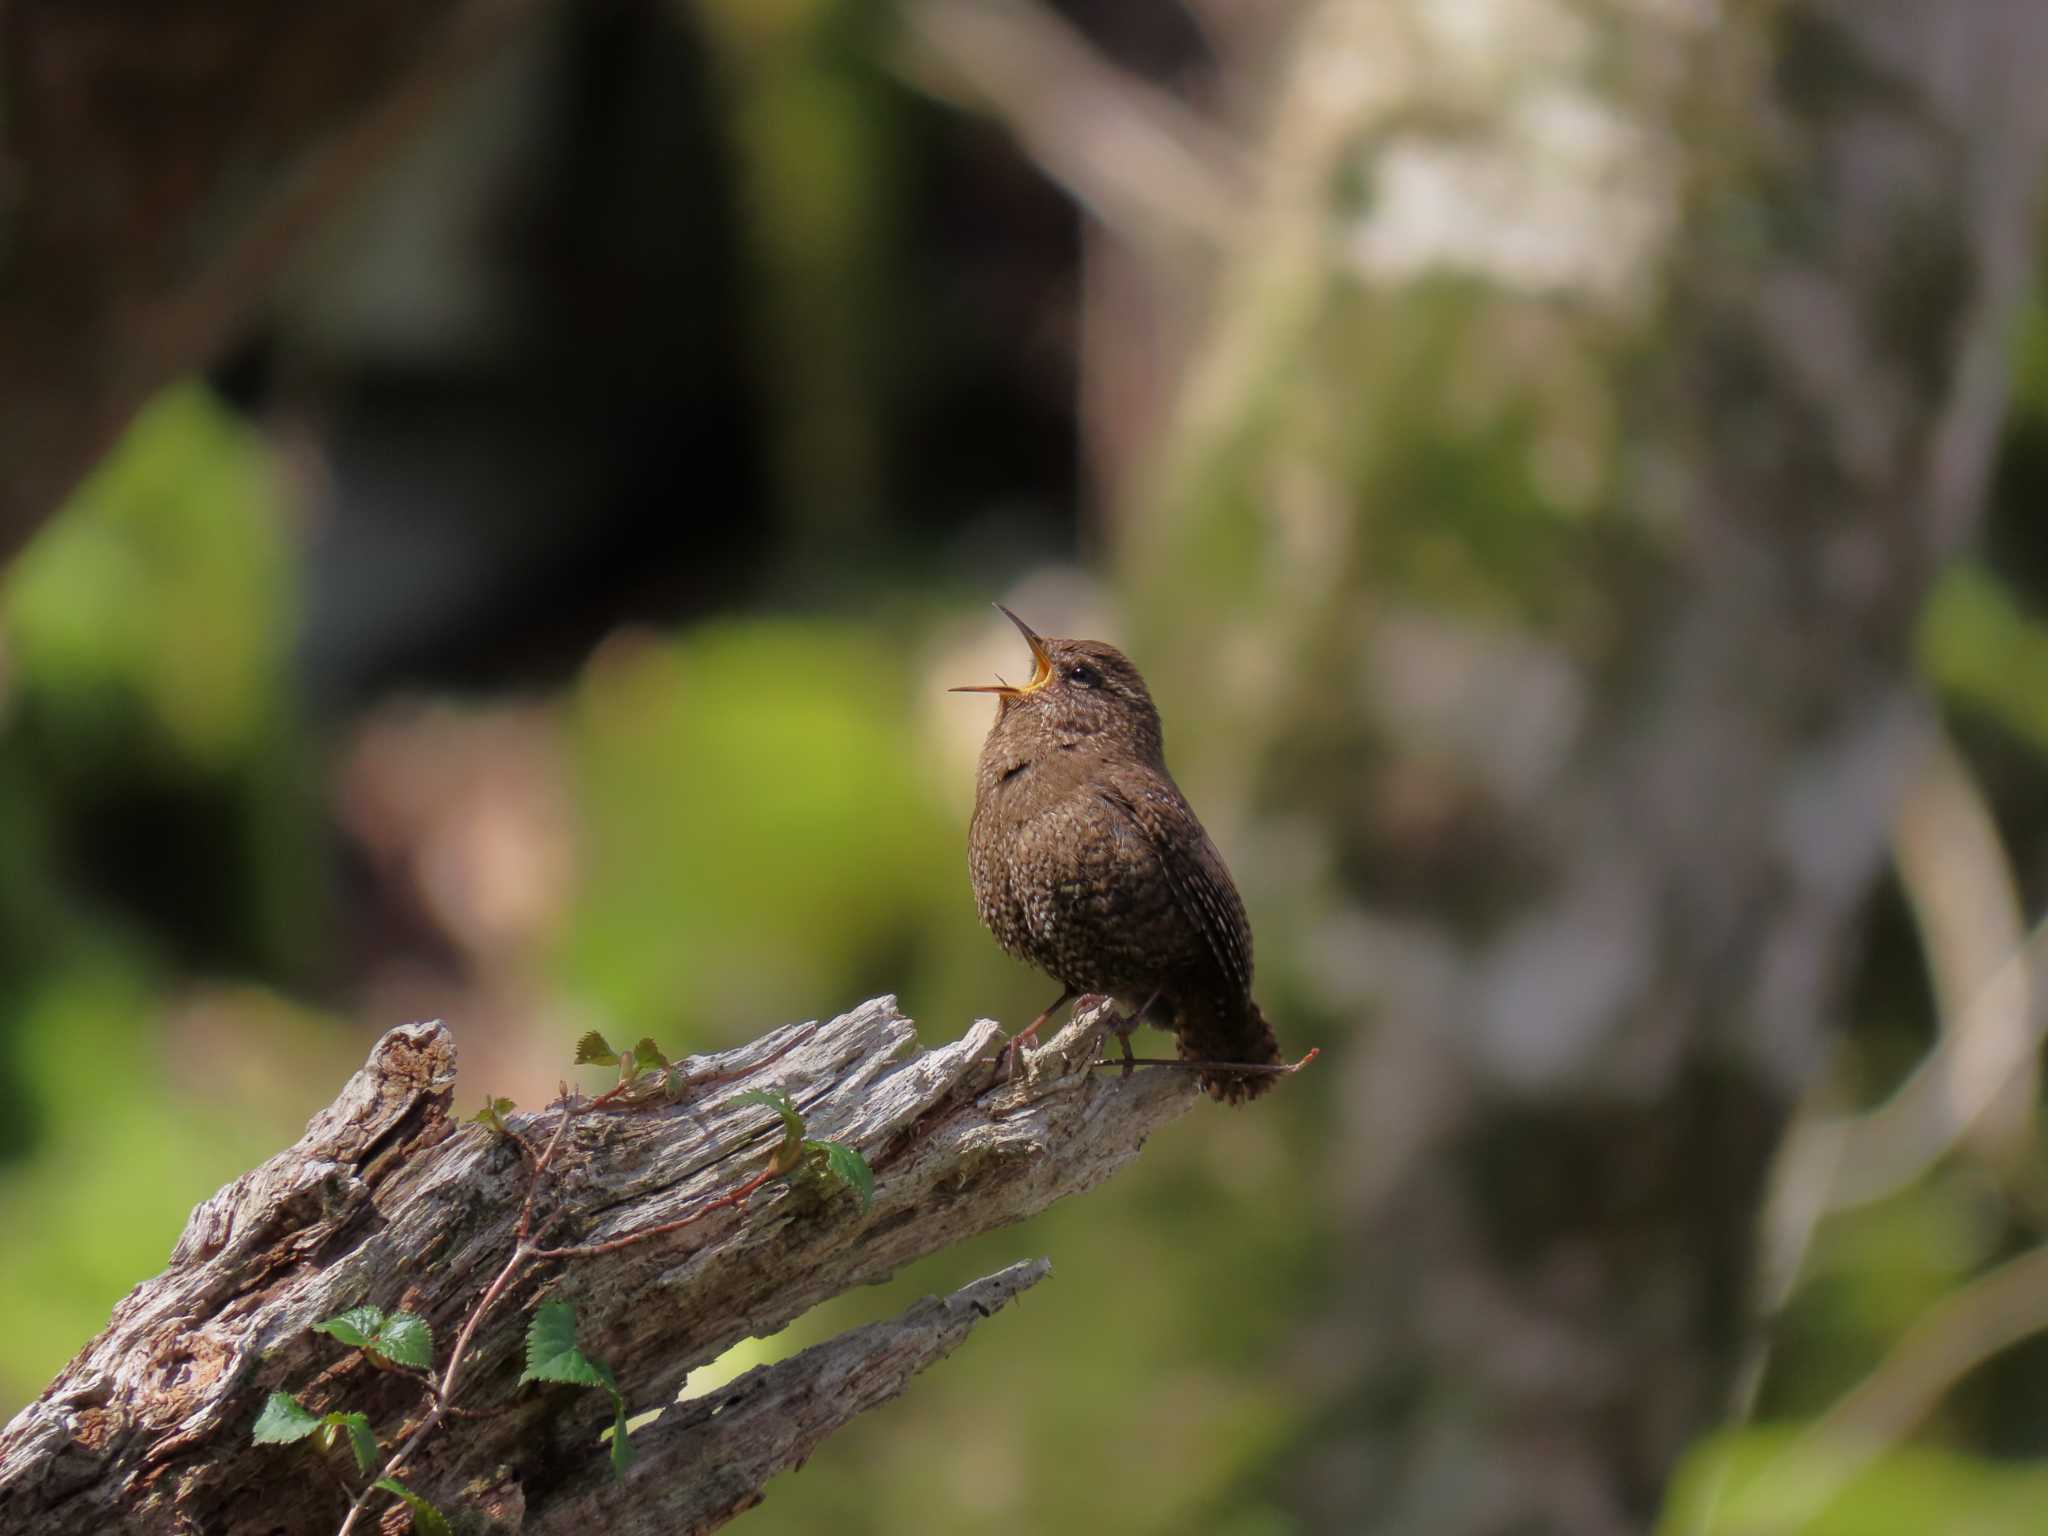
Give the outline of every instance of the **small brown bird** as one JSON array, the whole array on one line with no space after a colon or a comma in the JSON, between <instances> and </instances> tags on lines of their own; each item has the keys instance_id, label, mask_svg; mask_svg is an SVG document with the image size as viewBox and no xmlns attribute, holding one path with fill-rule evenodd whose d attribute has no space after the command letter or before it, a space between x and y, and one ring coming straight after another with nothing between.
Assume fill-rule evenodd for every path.
<instances>
[{"instance_id":1,"label":"small brown bird","mask_svg":"<svg viewBox=\"0 0 2048 1536\"><path fill-rule=\"evenodd\" d=\"M1078 992L1108 993L1135 1010L1123 1026L1125 1034L1146 1016L1176 1032L1180 1057L1204 1063L1274 1065L1281 1060L1275 1036L1251 997L1252 939L1242 902L1222 858L1172 779L1164 760L1160 719L1142 677L1121 651L1101 642L1044 638L997 604L1023 635L1035 663L1029 682L955 688L998 695L997 715L980 755L970 839L971 877L981 918L1006 951L1043 969L1065 986L1062 995L1017 1038L1026 1039ZM1201 1077L1210 1096L1235 1102L1257 1096L1275 1081L1271 1074L1213 1072Z\"/></svg>"}]
</instances>

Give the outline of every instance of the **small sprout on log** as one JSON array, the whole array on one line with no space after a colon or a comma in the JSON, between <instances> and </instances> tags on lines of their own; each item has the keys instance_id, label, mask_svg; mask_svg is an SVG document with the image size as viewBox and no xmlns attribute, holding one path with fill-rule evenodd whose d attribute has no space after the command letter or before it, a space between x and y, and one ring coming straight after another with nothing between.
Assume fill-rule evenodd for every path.
<instances>
[{"instance_id":1,"label":"small sprout on log","mask_svg":"<svg viewBox=\"0 0 2048 1536\"><path fill-rule=\"evenodd\" d=\"M617 1066L621 1085L630 1083L644 1073L654 1071L667 1071L671 1065L669 1059L651 1037L644 1037L629 1051L616 1050L601 1032L592 1030L583 1035L577 1043L575 1059L577 1065Z\"/></svg>"},{"instance_id":2,"label":"small sprout on log","mask_svg":"<svg viewBox=\"0 0 2048 1536\"><path fill-rule=\"evenodd\" d=\"M860 1197L864 1212L872 1207L874 1181L872 1170L862 1155L848 1144L835 1142L806 1142L808 1147L823 1155L823 1169L828 1176L842 1182Z\"/></svg>"},{"instance_id":3,"label":"small sprout on log","mask_svg":"<svg viewBox=\"0 0 2048 1536\"><path fill-rule=\"evenodd\" d=\"M804 1118L788 1094L780 1090L750 1089L736 1096L735 1102L761 1105L776 1110L784 1127L784 1137L771 1154L771 1166L776 1173L787 1175L806 1170L821 1174L850 1188L861 1198L864 1211L872 1206L873 1176L870 1166L858 1151L845 1143L806 1139Z\"/></svg>"},{"instance_id":4,"label":"small sprout on log","mask_svg":"<svg viewBox=\"0 0 2048 1536\"><path fill-rule=\"evenodd\" d=\"M750 1089L735 1096L734 1103L760 1105L775 1110L783 1123L783 1139L769 1158L776 1173L789 1173L802 1159L805 1125L802 1115L787 1093L780 1090Z\"/></svg>"},{"instance_id":5,"label":"small sprout on log","mask_svg":"<svg viewBox=\"0 0 2048 1536\"><path fill-rule=\"evenodd\" d=\"M601 1032L594 1029L584 1034L577 1042L575 1060L576 1065L615 1064L619 1059L619 1054L609 1043Z\"/></svg>"},{"instance_id":6,"label":"small sprout on log","mask_svg":"<svg viewBox=\"0 0 2048 1536\"><path fill-rule=\"evenodd\" d=\"M482 1124L499 1136L506 1136L510 1134L503 1117L515 1108L514 1100L502 1097L487 1098L483 1108L470 1118L470 1123Z\"/></svg>"}]
</instances>

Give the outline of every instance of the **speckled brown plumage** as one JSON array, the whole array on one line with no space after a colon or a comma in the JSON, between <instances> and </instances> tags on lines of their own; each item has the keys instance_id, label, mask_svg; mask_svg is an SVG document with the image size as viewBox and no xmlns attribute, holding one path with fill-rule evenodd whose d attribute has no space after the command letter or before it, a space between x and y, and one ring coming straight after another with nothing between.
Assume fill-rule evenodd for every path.
<instances>
[{"instance_id":1,"label":"speckled brown plumage","mask_svg":"<svg viewBox=\"0 0 2048 1536\"><path fill-rule=\"evenodd\" d=\"M1280 1062L1276 1039L1251 996L1252 939L1243 906L1225 863L1166 769L1159 716L1139 672L1121 652L1101 642L1041 638L1011 614L1033 651L1034 676L1026 685L968 689L996 693L999 711L980 755L970 842L970 872L981 918L1006 951L1046 971L1072 990L1110 994L1134 1010L1156 997L1147 1019L1173 1028L1183 1059L1265 1065ZM1211 1096L1236 1101L1257 1096L1275 1080L1270 1076L1209 1073L1202 1079Z\"/></svg>"}]
</instances>

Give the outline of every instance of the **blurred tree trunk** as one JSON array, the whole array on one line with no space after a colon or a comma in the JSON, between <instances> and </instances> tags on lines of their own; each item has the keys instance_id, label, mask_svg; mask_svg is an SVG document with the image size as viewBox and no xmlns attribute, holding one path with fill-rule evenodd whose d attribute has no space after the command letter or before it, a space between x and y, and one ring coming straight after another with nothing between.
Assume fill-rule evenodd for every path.
<instances>
[{"instance_id":1,"label":"blurred tree trunk","mask_svg":"<svg viewBox=\"0 0 2048 1536\"><path fill-rule=\"evenodd\" d=\"M1262 826L1220 831L1244 856L1271 963L1288 896L1341 916L1293 937L1305 992L1267 1004L1290 1044L1309 1043L1317 1014L1363 1023L1342 1090L1343 1155L1331 1162L1351 1246L1336 1338L1361 1341L1323 1420L1271 1491L1315 1528L1461 1532L1645 1530L1682 1448L1725 1411L1745 1335L1753 1236L1772 1150L1837 1021L1895 798L1929 736L1910 640L1931 577L1971 531L2004 400L2004 341L2030 257L2048 126L2048 8L2025 0L1789 0L1781 5L1505 0L1481 8L1339 0L1303 9L1262 152L1265 204L1219 263L1212 326L1182 400L1163 475L1125 541L1147 621L1165 631L1209 720L1175 720L1180 742L1241 744L1209 773L1235 773Z\"/></svg>"},{"instance_id":2,"label":"blurred tree trunk","mask_svg":"<svg viewBox=\"0 0 2048 1536\"><path fill-rule=\"evenodd\" d=\"M534 0L351 0L335 5L284 7L246 1L148 6L17 0L0 9L0 492L0 563L12 556L100 456L139 407L169 381L211 362L256 312L288 257L419 125L446 85L537 10Z\"/></svg>"}]
</instances>

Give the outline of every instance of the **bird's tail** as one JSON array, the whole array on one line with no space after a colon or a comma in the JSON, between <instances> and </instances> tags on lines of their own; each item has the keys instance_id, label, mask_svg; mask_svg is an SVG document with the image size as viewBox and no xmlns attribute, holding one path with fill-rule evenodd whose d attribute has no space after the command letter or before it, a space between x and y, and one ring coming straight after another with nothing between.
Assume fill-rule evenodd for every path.
<instances>
[{"instance_id":1,"label":"bird's tail","mask_svg":"<svg viewBox=\"0 0 2048 1536\"><path fill-rule=\"evenodd\" d=\"M1182 1060L1267 1066L1280 1064L1283 1060L1275 1034L1255 1002L1247 997L1242 999L1196 994L1179 998L1175 1026L1179 1054ZM1213 1099L1237 1104L1261 1095L1278 1080L1276 1074L1202 1073L1201 1083Z\"/></svg>"}]
</instances>

